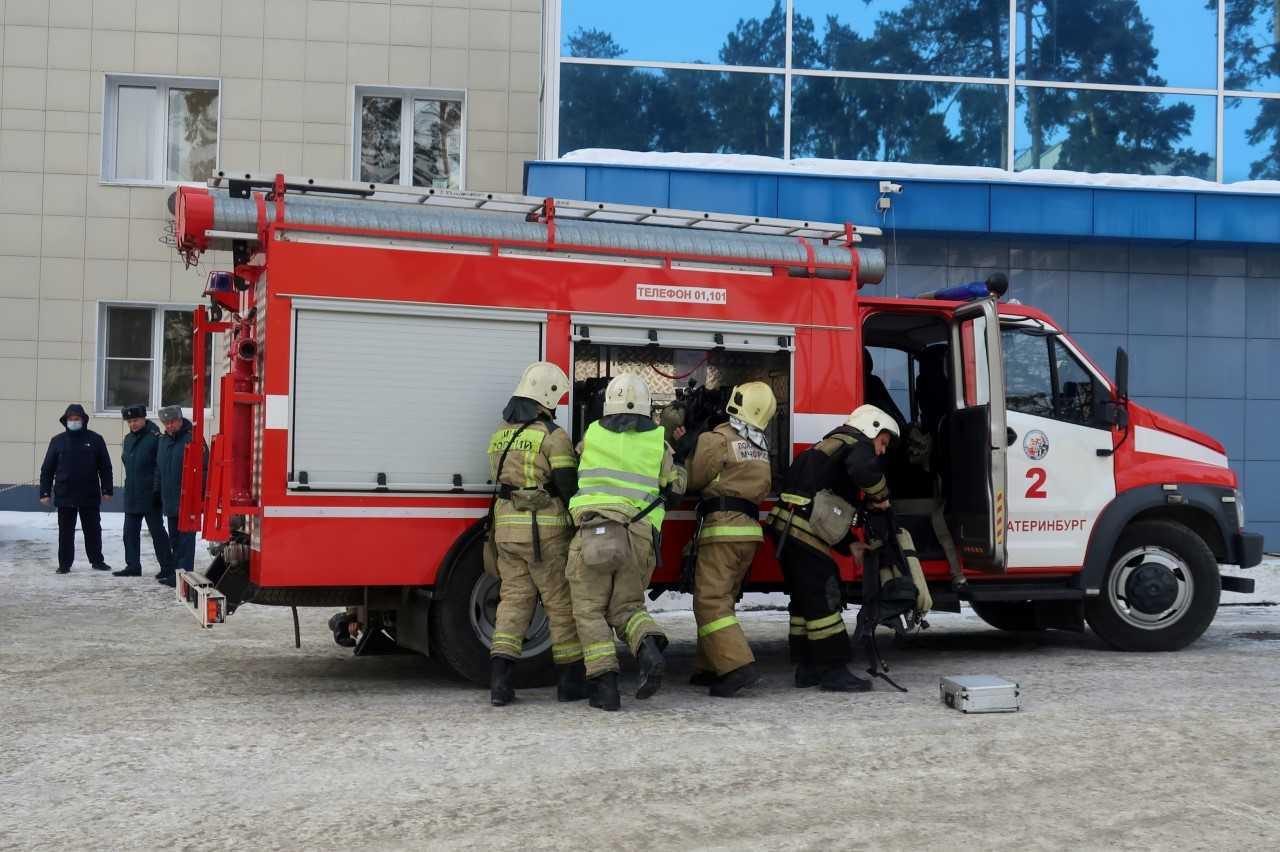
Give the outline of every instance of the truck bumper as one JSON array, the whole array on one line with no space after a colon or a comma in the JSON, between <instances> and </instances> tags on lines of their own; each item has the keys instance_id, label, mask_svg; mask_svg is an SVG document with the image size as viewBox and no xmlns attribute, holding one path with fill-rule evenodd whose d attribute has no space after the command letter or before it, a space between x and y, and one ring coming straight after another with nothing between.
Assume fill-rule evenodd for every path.
<instances>
[{"instance_id":1,"label":"truck bumper","mask_svg":"<svg viewBox=\"0 0 1280 852\"><path fill-rule=\"evenodd\" d=\"M1264 541L1262 535L1254 533L1238 532L1234 537L1232 551L1232 561L1241 568L1250 568L1256 566L1262 561Z\"/></svg>"}]
</instances>

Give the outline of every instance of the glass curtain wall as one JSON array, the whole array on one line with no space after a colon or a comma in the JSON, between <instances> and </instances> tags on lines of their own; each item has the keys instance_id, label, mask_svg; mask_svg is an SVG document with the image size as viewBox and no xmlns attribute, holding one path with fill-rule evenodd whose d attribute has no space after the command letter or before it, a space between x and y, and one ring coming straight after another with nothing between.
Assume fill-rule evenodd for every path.
<instances>
[{"instance_id":1,"label":"glass curtain wall","mask_svg":"<svg viewBox=\"0 0 1280 852\"><path fill-rule=\"evenodd\" d=\"M649 0L641 5L600 0L559 0L556 148L560 154L586 147L900 162L1022 170L1045 169L1195 177L1224 182L1280 177L1280 0L697 0Z\"/></svg>"}]
</instances>

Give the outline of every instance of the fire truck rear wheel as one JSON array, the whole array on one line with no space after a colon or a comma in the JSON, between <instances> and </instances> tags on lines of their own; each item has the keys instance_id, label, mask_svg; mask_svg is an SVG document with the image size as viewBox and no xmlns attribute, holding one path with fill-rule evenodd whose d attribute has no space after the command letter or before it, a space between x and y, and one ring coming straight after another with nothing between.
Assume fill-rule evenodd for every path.
<instances>
[{"instance_id":1,"label":"fire truck rear wheel","mask_svg":"<svg viewBox=\"0 0 1280 852\"><path fill-rule=\"evenodd\" d=\"M971 605L974 611L984 622L997 629L1005 631L1028 631L1041 630L1036 610L1037 604L1033 601L1005 602L982 602L972 601Z\"/></svg>"},{"instance_id":2,"label":"fire truck rear wheel","mask_svg":"<svg viewBox=\"0 0 1280 852\"><path fill-rule=\"evenodd\" d=\"M1202 635L1216 614L1220 595L1220 575L1212 550L1194 531L1180 524L1167 521L1145 521L1131 524L1121 536L1114 549L1098 595L1087 600L1086 621L1103 640L1117 649L1129 651L1174 651L1185 647Z\"/></svg>"},{"instance_id":3,"label":"fire truck rear wheel","mask_svg":"<svg viewBox=\"0 0 1280 852\"><path fill-rule=\"evenodd\" d=\"M488 686L490 673L490 653L494 614L498 600L499 583L484 572L480 537L474 536L459 554L448 575L441 595L432 605L430 622L432 655L465 679L484 686ZM557 676L551 658L549 628L544 611L539 604L526 634L523 656L516 666L512 681L517 689L554 685Z\"/></svg>"}]
</instances>

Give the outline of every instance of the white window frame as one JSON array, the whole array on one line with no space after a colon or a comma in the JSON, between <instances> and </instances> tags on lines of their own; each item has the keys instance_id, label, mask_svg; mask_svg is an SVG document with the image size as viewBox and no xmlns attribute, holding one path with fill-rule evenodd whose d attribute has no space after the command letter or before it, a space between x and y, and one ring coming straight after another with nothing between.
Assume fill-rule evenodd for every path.
<instances>
[{"instance_id":1,"label":"white window frame","mask_svg":"<svg viewBox=\"0 0 1280 852\"><path fill-rule=\"evenodd\" d=\"M122 407L108 407L106 403L108 311L115 308L144 309L152 311L151 346L151 359L152 366L149 397L147 404L148 416L156 416L159 409L163 391L163 313L167 311L194 312L198 306L190 303L167 303L124 301L97 301L95 337L95 385L94 402L95 416L119 416ZM185 405L182 409L185 416L190 417L194 409ZM208 420L211 400L206 400L205 415ZM216 382L210 377L211 389ZM214 344L210 341L211 350Z\"/></svg>"},{"instance_id":2,"label":"white window frame","mask_svg":"<svg viewBox=\"0 0 1280 852\"><path fill-rule=\"evenodd\" d=\"M400 174L398 184L404 186L412 186L414 126L413 105L416 99L437 100L454 100L460 102L462 117L460 128L461 141L458 190L466 190L467 158L468 102L466 89L450 89L356 84L353 88L352 112L353 126L351 165L351 174L354 181L361 182L362 100L365 96L382 97L395 97L401 99L400 136Z\"/></svg>"},{"instance_id":3,"label":"white window frame","mask_svg":"<svg viewBox=\"0 0 1280 852\"><path fill-rule=\"evenodd\" d=\"M102 102L100 184L161 187L179 185L190 182L167 180L166 175L166 159L168 148L168 127L167 114L170 89L201 89L217 92L217 117L218 127L216 135L215 172L221 167L222 116L223 102L220 78L106 73L104 77L104 93ZM116 177L114 171L116 155L118 89L123 86L154 87L156 91L153 117L158 128L159 138L150 166L151 172L159 178Z\"/></svg>"}]
</instances>

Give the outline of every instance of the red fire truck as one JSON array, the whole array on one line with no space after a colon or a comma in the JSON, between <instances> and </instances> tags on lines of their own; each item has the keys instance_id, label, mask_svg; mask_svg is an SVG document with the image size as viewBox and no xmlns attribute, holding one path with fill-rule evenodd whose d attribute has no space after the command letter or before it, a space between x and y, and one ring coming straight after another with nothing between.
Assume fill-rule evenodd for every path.
<instances>
[{"instance_id":1,"label":"red fire truck","mask_svg":"<svg viewBox=\"0 0 1280 852\"><path fill-rule=\"evenodd\" d=\"M1112 379L1048 315L1013 302L886 298L862 294L885 275L884 254L859 242L876 229L514 196L220 174L205 187L183 187L176 198L177 247L189 260L209 249L231 250L234 268L211 276L210 306L196 311L196 432L212 438L208 471L192 451L184 490L183 523L216 544L217 556L207 574L183 574L177 593L207 625L243 604L350 608L362 629L361 649L374 641L436 656L466 678L484 683L498 588L481 570L480 533L493 487L484 450L522 368L539 358L558 362L574 381L556 416L576 440L599 413L602 385L621 372L642 375L659 403L714 406L727 387L753 378L770 382L780 403L771 436L776 474L865 400L864 347L891 353L907 369L902 414L934 449L930 464L908 461L905 447L888 465L900 521L913 532L938 609L958 611L960 602L929 515L940 506L968 577L964 595L981 617L1002 630L1090 627L1117 649L1173 650L1201 636L1216 612L1221 591L1250 592L1254 581L1220 573L1219 564L1249 568L1261 560L1262 538L1245 532L1242 499L1222 445L1209 435L1129 401L1123 350ZM655 589L673 588L694 513L669 513ZM527 636L520 679L536 683L551 670L547 625L539 613ZM765 546L750 574L749 591L781 590L780 569ZM208 345L217 349L208 424L204 423L204 357ZM841 566L850 601L860 598L860 566L851 558Z\"/></svg>"}]
</instances>

